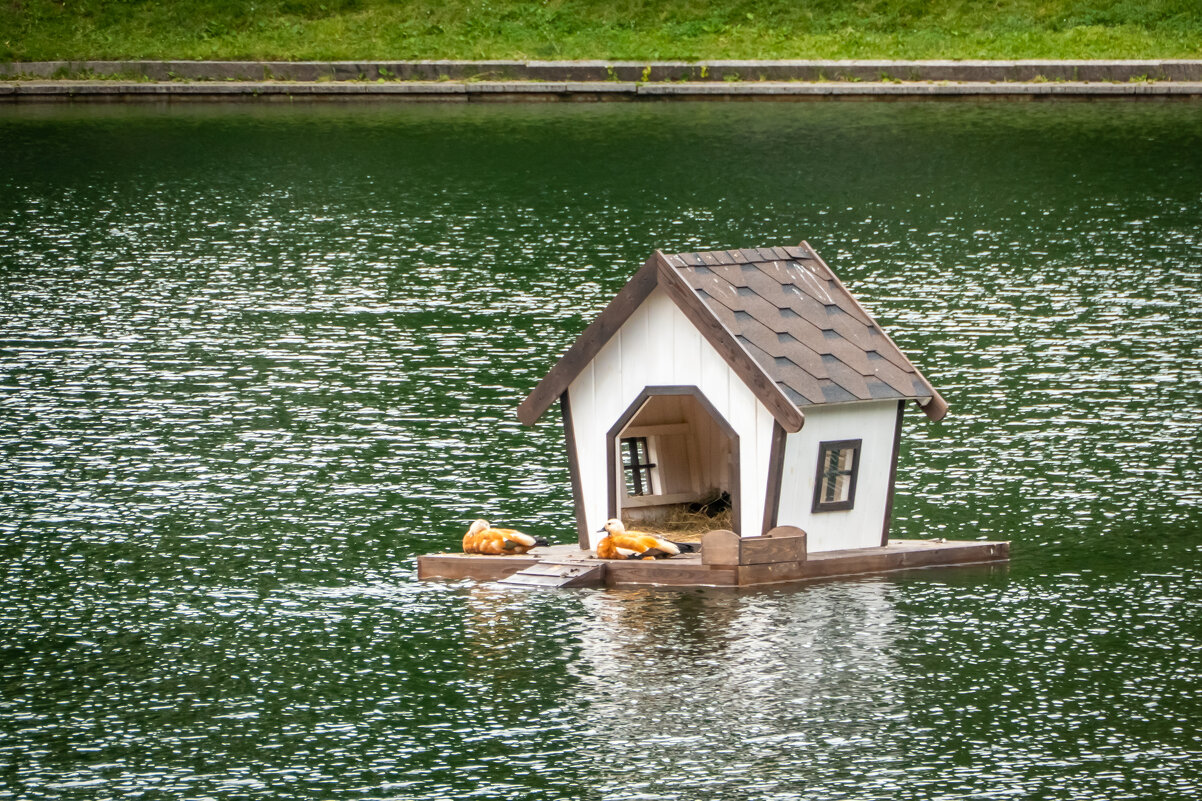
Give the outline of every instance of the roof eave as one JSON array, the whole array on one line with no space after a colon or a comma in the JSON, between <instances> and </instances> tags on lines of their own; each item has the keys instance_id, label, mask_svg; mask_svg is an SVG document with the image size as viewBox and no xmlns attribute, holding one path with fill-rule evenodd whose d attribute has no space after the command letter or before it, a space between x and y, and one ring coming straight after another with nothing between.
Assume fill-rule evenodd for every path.
<instances>
[{"instance_id":1,"label":"roof eave","mask_svg":"<svg viewBox=\"0 0 1202 801\"><path fill-rule=\"evenodd\" d=\"M938 392L934 392L934 394L925 402L918 400L916 402L929 419L936 423L940 421L946 416L949 406Z\"/></svg>"}]
</instances>

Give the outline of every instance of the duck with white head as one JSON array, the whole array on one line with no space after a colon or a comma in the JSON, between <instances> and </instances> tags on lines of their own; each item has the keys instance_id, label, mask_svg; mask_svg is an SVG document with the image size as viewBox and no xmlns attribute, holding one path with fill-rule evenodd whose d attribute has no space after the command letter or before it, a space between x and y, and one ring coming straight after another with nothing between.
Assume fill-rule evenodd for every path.
<instances>
[{"instance_id":1,"label":"duck with white head","mask_svg":"<svg viewBox=\"0 0 1202 801\"><path fill-rule=\"evenodd\" d=\"M699 550L698 543L676 543L646 532L636 531L627 531L621 519L609 519L600 531L608 534L598 544L596 550L599 559L659 559L672 557L684 552L694 552Z\"/></svg>"}]
</instances>

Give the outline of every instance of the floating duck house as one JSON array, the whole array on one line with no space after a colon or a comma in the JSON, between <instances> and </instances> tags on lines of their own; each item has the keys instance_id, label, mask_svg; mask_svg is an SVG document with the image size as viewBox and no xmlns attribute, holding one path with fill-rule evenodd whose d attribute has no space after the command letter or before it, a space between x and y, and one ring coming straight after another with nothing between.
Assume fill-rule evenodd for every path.
<instances>
[{"instance_id":1,"label":"floating duck house","mask_svg":"<svg viewBox=\"0 0 1202 801\"><path fill-rule=\"evenodd\" d=\"M518 408L520 421L531 426L558 400L564 420L580 548L595 547L600 526L609 518L639 519L665 515L678 505L702 503L716 496L730 497L733 531L743 537L759 536L781 525L805 530L810 553L881 546L887 544L903 414L911 403L934 422L945 417L947 403L806 242L798 246L668 255L657 251L600 314Z\"/></svg>"},{"instance_id":2,"label":"floating duck house","mask_svg":"<svg viewBox=\"0 0 1202 801\"><path fill-rule=\"evenodd\" d=\"M558 401L563 420L575 509L577 543L534 549L524 556L426 555L418 559L420 578L473 578L539 586L610 585L745 586L938 565L996 562L1008 559L1008 542L889 539L891 511L904 413L914 406L934 422L943 419L949 406L806 242L798 246L651 256L517 408L520 421L531 426ZM610 517L636 522L670 517L677 509L710 504L716 499L730 506L730 520L701 537L701 552L652 561L597 561L594 550Z\"/></svg>"}]
</instances>

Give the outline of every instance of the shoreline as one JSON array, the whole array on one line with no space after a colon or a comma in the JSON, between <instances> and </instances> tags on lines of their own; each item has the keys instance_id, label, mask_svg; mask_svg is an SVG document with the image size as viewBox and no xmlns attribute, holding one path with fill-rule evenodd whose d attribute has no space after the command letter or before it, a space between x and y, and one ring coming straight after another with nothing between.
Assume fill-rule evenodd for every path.
<instances>
[{"instance_id":1,"label":"shoreline","mask_svg":"<svg viewBox=\"0 0 1202 801\"><path fill-rule=\"evenodd\" d=\"M650 100L1016 99L1202 99L1202 60L1020 61L794 61L629 62L625 61L445 61L347 62L157 61L65 61L0 63L0 102L125 102L182 100L216 101L379 100L405 101Z\"/></svg>"}]
</instances>

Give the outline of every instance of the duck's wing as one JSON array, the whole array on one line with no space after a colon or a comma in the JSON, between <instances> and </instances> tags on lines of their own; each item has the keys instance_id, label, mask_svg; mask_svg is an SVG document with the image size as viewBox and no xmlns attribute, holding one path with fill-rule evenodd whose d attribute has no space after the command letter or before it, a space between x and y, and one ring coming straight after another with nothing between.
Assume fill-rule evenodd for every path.
<instances>
[{"instance_id":1,"label":"duck's wing","mask_svg":"<svg viewBox=\"0 0 1202 801\"><path fill-rule=\"evenodd\" d=\"M520 531L509 529L493 529L505 542L505 546L508 548L519 546L526 547L532 547L538 544L535 538Z\"/></svg>"}]
</instances>

